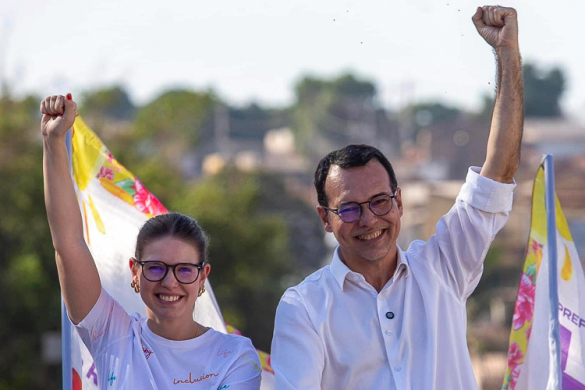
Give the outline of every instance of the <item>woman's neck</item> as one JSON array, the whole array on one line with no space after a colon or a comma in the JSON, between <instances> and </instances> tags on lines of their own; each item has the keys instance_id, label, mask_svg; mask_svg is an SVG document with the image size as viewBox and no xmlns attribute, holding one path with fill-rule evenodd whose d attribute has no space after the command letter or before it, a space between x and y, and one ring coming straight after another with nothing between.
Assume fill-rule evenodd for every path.
<instances>
[{"instance_id":1,"label":"woman's neck","mask_svg":"<svg viewBox=\"0 0 585 390\"><path fill-rule=\"evenodd\" d=\"M147 323L150 330L155 334L168 340L181 341L196 338L205 332L206 328L200 325L191 319L189 322L175 320L173 321L162 321L149 316Z\"/></svg>"}]
</instances>

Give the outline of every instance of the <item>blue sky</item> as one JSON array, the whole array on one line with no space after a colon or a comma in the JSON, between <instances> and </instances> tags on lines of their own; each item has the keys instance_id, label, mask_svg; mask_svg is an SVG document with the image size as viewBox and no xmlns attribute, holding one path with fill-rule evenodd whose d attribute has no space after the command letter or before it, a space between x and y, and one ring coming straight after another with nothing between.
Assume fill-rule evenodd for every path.
<instances>
[{"instance_id":1,"label":"blue sky","mask_svg":"<svg viewBox=\"0 0 585 390\"><path fill-rule=\"evenodd\" d=\"M481 94L493 92L495 64L491 50L476 32L470 18L478 4L465 0L299 0L289 1L252 0L176 1L127 0L73 1L10 0L0 2L0 71L17 95L32 92L44 95L69 91L73 93L118 83L126 86L136 103L144 103L166 89L173 87L201 89L212 88L224 99L234 105L255 101L271 106L288 105L294 98L294 82L303 74L332 77L348 70L373 80L378 85L381 104L394 109L409 102L439 99L471 109L479 107ZM514 0L502 5L514 6L519 12L521 50L525 61L534 61L545 66L561 65L568 75L569 87L563 99L563 107L568 114L585 113L585 35L581 31L585 3L574 1L570 6L541 0Z\"/></svg>"}]
</instances>

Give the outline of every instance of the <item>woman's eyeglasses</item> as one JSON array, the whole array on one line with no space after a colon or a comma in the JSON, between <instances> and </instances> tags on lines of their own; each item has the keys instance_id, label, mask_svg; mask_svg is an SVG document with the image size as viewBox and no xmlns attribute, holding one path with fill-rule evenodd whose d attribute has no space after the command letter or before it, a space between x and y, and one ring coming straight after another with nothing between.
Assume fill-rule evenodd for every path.
<instances>
[{"instance_id":1,"label":"woman's eyeglasses","mask_svg":"<svg viewBox=\"0 0 585 390\"><path fill-rule=\"evenodd\" d=\"M148 281L155 282L162 281L166 276L169 270L172 269L175 277L178 282L184 284L192 284L197 280L201 270L205 263L198 264L186 263L181 263L173 265L167 265L166 263L159 261L142 261L134 259L136 262L142 266L143 275Z\"/></svg>"}]
</instances>

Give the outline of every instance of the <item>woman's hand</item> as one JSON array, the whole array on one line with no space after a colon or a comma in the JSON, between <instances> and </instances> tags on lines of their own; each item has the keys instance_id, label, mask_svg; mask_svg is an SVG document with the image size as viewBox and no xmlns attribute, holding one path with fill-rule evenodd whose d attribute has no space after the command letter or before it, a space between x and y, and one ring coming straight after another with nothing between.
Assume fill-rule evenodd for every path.
<instances>
[{"instance_id":1,"label":"woman's hand","mask_svg":"<svg viewBox=\"0 0 585 390\"><path fill-rule=\"evenodd\" d=\"M44 137L53 137L57 138L64 137L69 129L73 126L77 112L77 105L72 99L71 94L67 94L67 98L61 95L50 96L41 102L40 110L43 115L41 123L41 132Z\"/></svg>"}]
</instances>

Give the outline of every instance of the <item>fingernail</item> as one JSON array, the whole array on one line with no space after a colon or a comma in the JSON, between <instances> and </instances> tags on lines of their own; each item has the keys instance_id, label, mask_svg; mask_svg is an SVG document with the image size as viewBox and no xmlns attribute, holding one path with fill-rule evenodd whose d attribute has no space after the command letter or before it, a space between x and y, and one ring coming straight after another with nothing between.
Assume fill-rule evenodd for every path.
<instances>
[{"instance_id":1,"label":"fingernail","mask_svg":"<svg viewBox=\"0 0 585 390\"><path fill-rule=\"evenodd\" d=\"M72 96L71 93L68 93L66 96L67 100L72 100Z\"/></svg>"}]
</instances>

